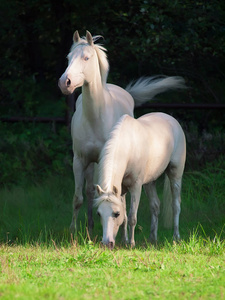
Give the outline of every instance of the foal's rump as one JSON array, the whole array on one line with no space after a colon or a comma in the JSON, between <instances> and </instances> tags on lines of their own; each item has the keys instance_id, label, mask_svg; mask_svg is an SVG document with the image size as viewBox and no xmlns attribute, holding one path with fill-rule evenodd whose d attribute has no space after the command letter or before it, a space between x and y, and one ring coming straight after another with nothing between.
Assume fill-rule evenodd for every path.
<instances>
[{"instance_id":1,"label":"foal's rump","mask_svg":"<svg viewBox=\"0 0 225 300\"><path fill-rule=\"evenodd\" d=\"M156 179L164 172L168 165L171 165L177 172L177 176L182 176L185 160L186 153L185 149L186 149L185 137L182 129L179 123L172 117L166 114L162 113L151 113L143 116L136 120L142 125L142 126L147 135L144 139L145 150L144 152L149 156L146 159L146 172L149 176L148 181L146 178L145 182L153 180L151 179Z\"/></svg>"},{"instance_id":2,"label":"foal's rump","mask_svg":"<svg viewBox=\"0 0 225 300\"><path fill-rule=\"evenodd\" d=\"M162 173L166 170L164 187L162 209L163 222L165 228L171 228L173 223L173 212L172 208L173 204L171 190L171 179L177 190L179 189L179 192L177 192L177 197L178 197L176 201L181 202L180 196L181 182L184 169L185 162L186 156L186 145L185 136L183 131L179 123L172 117L166 114L162 113L153 113L144 116L138 119L143 123L148 124L150 133L151 141L149 139L149 146L151 150L151 155L154 159L150 166L150 173L155 171L151 169L156 165L155 169L156 173L155 179ZM155 163L155 162L158 158L159 164ZM151 148L153 142L153 150Z\"/></svg>"}]
</instances>

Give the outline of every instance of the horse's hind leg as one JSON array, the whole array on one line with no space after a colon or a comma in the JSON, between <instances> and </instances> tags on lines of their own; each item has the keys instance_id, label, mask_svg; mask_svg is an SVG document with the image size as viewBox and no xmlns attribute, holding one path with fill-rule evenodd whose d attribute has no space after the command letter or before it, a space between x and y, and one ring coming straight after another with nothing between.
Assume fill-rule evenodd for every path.
<instances>
[{"instance_id":1,"label":"horse's hind leg","mask_svg":"<svg viewBox=\"0 0 225 300\"><path fill-rule=\"evenodd\" d=\"M181 172L178 173L176 169L176 168L170 166L167 171L167 174L169 178L170 182L171 191L172 195L172 204L173 216L174 228L174 232L173 236L174 240L178 240L180 239L179 228L179 219L181 208L180 209L181 199L181 195L180 197L181 192L182 178ZM178 175L179 173L179 177Z\"/></svg>"},{"instance_id":2,"label":"horse's hind leg","mask_svg":"<svg viewBox=\"0 0 225 300\"><path fill-rule=\"evenodd\" d=\"M160 210L160 202L157 194L155 182L151 182L145 185L144 184L144 188L147 196L149 200L150 206L151 216L151 220L150 239L151 243L156 243L157 241L158 222L158 217Z\"/></svg>"},{"instance_id":3,"label":"horse's hind leg","mask_svg":"<svg viewBox=\"0 0 225 300\"><path fill-rule=\"evenodd\" d=\"M83 194L82 194L84 182L84 173L82 164L78 158L76 157L78 156L74 156L73 161L73 169L75 184L75 190L73 200L73 208L72 221L70 227L70 231L73 232L74 232L75 229L77 229L77 221L79 210L81 206L83 203Z\"/></svg>"},{"instance_id":4,"label":"horse's hind leg","mask_svg":"<svg viewBox=\"0 0 225 300\"><path fill-rule=\"evenodd\" d=\"M180 239L179 228L179 219L181 208L180 209L181 199L180 195L181 191L181 187L182 179L180 178L178 179L174 178L170 178L171 189L172 195L172 207L173 211L174 227L174 231L173 238L174 240L178 240Z\"/></svg>"}]
</instances>

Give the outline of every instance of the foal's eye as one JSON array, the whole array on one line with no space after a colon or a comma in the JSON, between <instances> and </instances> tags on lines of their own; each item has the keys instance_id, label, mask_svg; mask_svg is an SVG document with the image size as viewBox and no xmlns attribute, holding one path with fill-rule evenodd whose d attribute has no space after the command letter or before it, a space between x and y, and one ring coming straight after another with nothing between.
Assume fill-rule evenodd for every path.
<instances>
[{"instance_id":1,"label":"foal's eye","mask_svg":"<svg viewBox=\"0 0 225 300\"><path fill-rule=\"evenodd\" d=\"M97 213L97 214L100 218L100 213L98 212Z\"/></svg>"},{"instance_id":2,"label":"foal's eye","mask_svg":"<svg viewBox=\"0 0 225 300\"><path fill-rule=\"evenodd\" d=\"M87 57L84 57L84 60L87 61L89 60L89 57L85 56Z\"/></svg>"},{"instance_id":3,"label":"foal's eye","mask_svg":"<svg viewBox=\"0 0 225 300\"><path fill-rule=\"evenodd\" d=\"M115 218L118 218L120 216L120 212L115 212L114 215Z\"/></svg>"}]
</instances>

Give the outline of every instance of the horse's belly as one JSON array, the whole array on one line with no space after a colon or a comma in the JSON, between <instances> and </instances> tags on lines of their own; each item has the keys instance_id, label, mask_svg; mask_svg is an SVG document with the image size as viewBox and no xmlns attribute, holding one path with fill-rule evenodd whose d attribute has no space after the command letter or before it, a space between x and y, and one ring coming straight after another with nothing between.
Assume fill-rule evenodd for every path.
<instances>
[{"instance_id":1,"label":"horse's belly","mask_svg":"<svg viewBox=\"0 0 225 300\"><path fill-rule=\"evenodd\" d=\"M169 159L165 159L161 161L155 161L146 165L144 177L143 175L143 184L154 181L164 172L167 167L169 163Z\"/></svg>"}]
</instances>

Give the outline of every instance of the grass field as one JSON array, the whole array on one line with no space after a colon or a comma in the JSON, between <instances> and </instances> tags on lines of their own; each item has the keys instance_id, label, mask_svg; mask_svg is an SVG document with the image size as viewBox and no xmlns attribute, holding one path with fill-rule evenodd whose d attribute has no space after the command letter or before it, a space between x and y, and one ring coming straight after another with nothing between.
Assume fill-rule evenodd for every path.
<instances>
[{"instance_id":1,"label":"grass field","mask_svg":"<svg viewBox=\"0 0 225 300\"><path fill-rule=\"evenodd\" d=\"M212 164L207 164L202 171L195 172L187 171L184 176L182 198L182 209L180 221L180 231L182 240L178 243L172 243L172 230L165 230L161 225L161 219L158 234L159 243L155 248L148 243L149 228L150 224L148 204L144 193L141 200L135 237L138 245L134 250L120 244L120 238L118 234L116 250L110 251L100 246L102 230L96 215L93 236L90 240L86 231L85 219L86 205L80 212L80 222L79 233L75 236L71 236L68 230L71 217L71 201L73 193L73 179L72 174L62 177L52 176L40 183L25 183L18 186L2 187L0 191L0 299L158 299L191 299L225 299L225 209L224 192L225 182L224 159L220 158ZM158 183L159 196L162 196L162 179Z\"/></svg>"},{"instance_id":2,"label":"grass field","mask_svg":"<svg viewBox=\"0 0 225 300\"><path fill-rule=\"evenodd\" d=\"M191 299L224 299L225 293L225 269L224 265L225 257L225 245L218 239L211 241L202 239L192 236L188 242L183 241L179 244L168 244L158 248L117 249L113 251L101 248L97 245L93 245L91 242L81 245L72 244L67 247L58 247L50 241L48 246L42 245L9 246L3 245L0 249L1 268L0 295L1 299L132 299Z\"/></svg>"}]
</instances>

